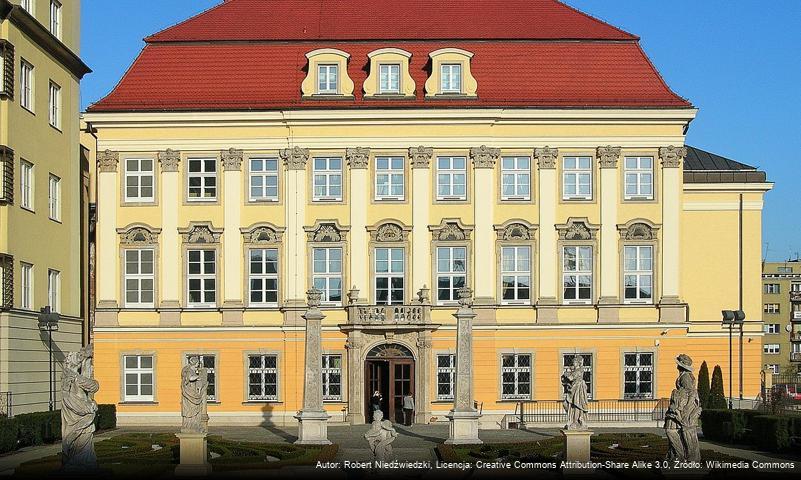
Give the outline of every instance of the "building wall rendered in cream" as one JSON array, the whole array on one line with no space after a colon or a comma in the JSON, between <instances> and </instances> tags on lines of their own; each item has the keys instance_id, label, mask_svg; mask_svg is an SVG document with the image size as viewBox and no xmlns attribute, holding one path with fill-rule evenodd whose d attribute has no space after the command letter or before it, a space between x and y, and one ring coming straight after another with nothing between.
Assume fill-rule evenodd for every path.
<instances>
[{"instance_id":1,"label":"building wall rendered in cream","mask_svg":"<svg viewBox=\"0 0 801 480\"><path fill-rule=\"evenodd\" d=\"M801 362L792 360L793 343L799 343L790 339L793 334L801 331L801 323L797 320L793 321L793 303L790 299L790 295L793 285L801 285L801 261L789 261L785 262L764 262L762 270L762 292L763 316L764 324L779 324L779 333L770 333L766 331L763 337L763 344L779 344L779 354L763 353L762 357L763 365L779 364L781 373L794 372L798 371ZM767 293L763 287L768 284L779 284L779 293L773 294ZM775 313L764 312L764 304L779 304L779 312ZM779 267L790 267L793 273L779 272Z\"/></svg>"}]
</instances>

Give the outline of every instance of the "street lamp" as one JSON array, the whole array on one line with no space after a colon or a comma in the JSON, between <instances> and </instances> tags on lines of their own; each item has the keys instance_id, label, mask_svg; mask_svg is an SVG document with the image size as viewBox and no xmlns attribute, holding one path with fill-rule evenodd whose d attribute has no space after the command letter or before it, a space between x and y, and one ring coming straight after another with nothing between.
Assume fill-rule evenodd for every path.
<instances>
[{"instance_id":1,"label":"street lamp","mask_svg":"<svg viewBox=\"0 0 801 480\"><path fill-rule=\"evenodd\" d=\"M740 386L742 390L742 332L745 314L742 310L723 310L722 313L723 324L729 326L729 399L728 403L729 409L733 409L732 397L733 399L733 392L732 351L732 335L734 325L738 325L741 333L740 337L741 341L740 345L739 360Z\"/></svg>"},{"instance_id":2,"label":"street lamp","mask_svg":"<svg viewBox=\"0 0 801 480\"><path fill-rule=\"evenodd\" d=\"M55 410L55 380L53 360L52 335L53 331L58 331L58 324L60 317L58 313L51 313L51 306L46 306L41 308L38 317L38 326L40 331L47 331L48 335L49 369L49 411Z\"/></svg>"}]
</instances>

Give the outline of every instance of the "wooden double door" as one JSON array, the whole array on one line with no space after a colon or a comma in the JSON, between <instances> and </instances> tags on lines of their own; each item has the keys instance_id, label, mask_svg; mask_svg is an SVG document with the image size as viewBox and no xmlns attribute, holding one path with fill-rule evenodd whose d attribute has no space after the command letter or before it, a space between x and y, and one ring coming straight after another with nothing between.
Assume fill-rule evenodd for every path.
<instances>
[{"instance_id":1,"label":"wooden double door","mask_svg":"<svg viewBox=\"0 0 801 480\"><path fill-rule=\"evenodd\" d=\"M404 423L403 412L403 398L408 392L413 394L414 380L414 359L372 359L368 358L365 365L366 399L366 420L368 424L373 421L374 402L373 400L374 392L379 392L382 397L380 408L385 418L400 424Z\"/></svg>"}]
</instances>

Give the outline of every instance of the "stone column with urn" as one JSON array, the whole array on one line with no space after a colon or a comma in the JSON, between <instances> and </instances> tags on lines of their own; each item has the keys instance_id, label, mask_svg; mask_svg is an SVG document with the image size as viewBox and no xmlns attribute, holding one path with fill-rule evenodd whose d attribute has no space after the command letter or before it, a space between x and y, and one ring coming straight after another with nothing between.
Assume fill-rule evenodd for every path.
<instances>
[{"instance_id":1,"label":"stone column with urn","mask_svg":"<svg viewBox=\"0 0 801 480\"><path fill-rule=\"evenodd\" d=\"M457 321L456 374L454 407L447 416L450 424L450 432L445 444L479 444L484 443L478 438L479 420L481 415L474 407L473 374L472 335L473 318L477 317L472 307L472 290L466 286L458 290L459 300L459 308L454 315Z\"/></svg>"},{"instance_id":2,"label":"stone column with urn","mask_svg":"<svg viewBox=\"0 0 801 480\"><path fill-rule=\"evenodd\" d=\"M307 311L302 315L306 322L305 345L305 376L303 402L303 408L295 417L299 422L299 431L298 438L295 443L303 445L326 445L331 444L327 437L327 423L330 417L323 408L322 375L322 355L321 322L325 317L319 307L321 302L322 292L315 287L307 291Z\"/></svg>"}]
</instances>

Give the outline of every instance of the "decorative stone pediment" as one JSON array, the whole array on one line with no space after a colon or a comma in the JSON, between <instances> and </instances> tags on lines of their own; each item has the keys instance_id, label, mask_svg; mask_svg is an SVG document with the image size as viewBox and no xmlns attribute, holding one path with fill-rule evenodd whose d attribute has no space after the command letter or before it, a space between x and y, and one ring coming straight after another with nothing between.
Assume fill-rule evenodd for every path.
<instances>
[{"instance_id":1,"label":"decorative stone pediment","mask_svg":"<svg viewBox=\"0 0 801 480\"><path fill-rule=\"evenodd\" d=\"M428 168L431 160L433 156L433 147L426 147L422 146L413 147L409 148L409 156L412 162L412 168Z\"/></svg>"},{"instance_id":2,"label":"decorative stone pediment","mask_svg":"<svg viewBox=\"0 0 801 480\"><path fill-rule=\"evenodd\" d=\"M637 219L626 223L617 225L618 230L620 233L620 238L623 240L636 241L648 241L657 239L658 226L646 220Z\"/></svg>"},{"instance_id":3,"label":"decorative stone pediment","mask_svg":"<svg viewBox=\"0 0 801 480\"><path fill-rule=\"evenodd\" d=\"M231 148L227 150L221 151L221 160L223 167L224 171L240 171L242 164L244 155L243 150Z\"/></svg>"},{"instance_id":4,"label":"decorative stone pediment","mask_svg":"<svg viewBox=\"0 0 801 480\"><path fill-rule=\"evenodd\" d=\"M659 148L659 155L662 161L663 168L677 168L681 167L683 159L687 156L687 147L682 147L669 146Z\"/></svg>"},{"instance_id":5,"label":"decorative stone pediment","mask_svg":"<svg viewBox=\"0 0 801 480\"><path fill-rule=\"evenodd\" d=\"M303 227L307 234L308 241L313 242L342 242L346 241L346 235L349 228L341 227L338 222L334 220L320 220L311 227Z\"/></svg>"},{"instance_id":6,"label":"decorative stone pediment","mask_svg":"<svg viewBox=\"0 0 801 480\"><path fill-rule=\"evenodd\" d=\"M123 228L117 229L117 232L120 236L120 241L121 245L148 245L150 246L158 244L158 236L161 231L161 229L151 227L148 225L140 223L136 223Z\"/></svg>"},{"instance_id":7,"label":"decorative stone pediment","mask_svg":"<svg viewBox=\"0 0 801 480\"><path fill-rule=\"evenodd\" d=\"M97 160L98 168L100 172L116 172L118 167L119 161L119 152L113 151L107 149L107 150L100 152L99 150L97 153Z\"/></svg>"},{"instance_id":8,"label":"decorative stone pediment","mask_svg":"<svg viewBox=\"0 0 801 480\"><path fill-rule=\"evenodd\" d=\"M167 151L159 152L157 156L158 160L161 165L162 172L176 172L178 171L181 159L181 155L179 151L177 151L170 149L165 150Z\"/></svg>"},{"instance_id":9,"label":"decorative stone pediment","mask_svg":"<svg viewBox=\"0 0 801 480\"><path fill-rule=\"evenodd\" d=\"M179 232L183 238L183 242L189 244L216 244L220 242L220 239L223 232L223 229L214 228L210 222L190 222L189 226L185 228L179 228Z\"/></svg>"},{"instance_id":10,"label":"decorative stone pediment","mask_svg":"<svg viewBox=\"0 0 801 480\"><path fill-rule=\"evenodd\" d=\"M408 227L397 221L388 221L376 225L367 227L367 229L370 233L371 239L375 242L387 243L392 242L403 242L407 240L412 228Z\"/></svg>"},{"instance_id":11,"label":"decorative stone pediment","mask_svg":"<svg viewBox=\"0 0 801 480\"><path fill-rule=\"evenodd\" d=\"M511 241L520 240L525 241L532 240L534 237L536 226L522 220L511 220L503 224L494 226L498 240Z\"/></svg>"},{"instance_id":12,"label":"decorative stone pediment","mask_svg":"<svg viewBox=\"0 0 801 480\"><path fill-rule=\"evenodd\" d=\"M274 225L266 222L252 225L252 226L240 229L246 244L281 244L284 228L277 227Z\"/></svg>"},{"instance_id":13,"label":"decorative stone pediment","mask_svg":"<svg viewBox=\"0 0 801 480\"><path fill-rule=\"evenodd\" d=\"M436 226L431 226L428 228L432 231L433 239L441 241L458 241L469 240L473 227L463 224L460 219L444 219L440 225Z\"/></svg>"},{"instance_id":14,"label":"decorative stone pediment","mask_svg":"<svg viewBox=\"0 0 801 480\"><path fill-rule=\"evenodd\" d=\"M603 146L605 147L598 147L597 152L597 156L599 163L600 168L616 168L620 157L621 151L621 147Z\"/></svg>"},{"instance_id":15,"label":"decorative stone pediment","mask_svg":"<svg viewBox=\"0 0 801 480\"><path fill-rule=\"evenodd\" d=\"M540 169L551 169L556 168L556 162L558 155L558 149L547 147L541 148L536 148L534 151L534 156L538 161L538 165Z\"/></svg>"},{"instance_id":16,"label":"decorative stone pediment","mask_svg":"<svg viewBox=\"0 0 801 480\"><path fill-rule=\"evenodd\" d=\"M370 152L370 148L362 147L346 148L346 158L348 165L351 169L364 169L368 168Z\"/></svg>"},{"instance_id":17,"label":"decorative stone pediment","mask_svg":"<svg viewBox=\"0 0 801 480\"><path fill-rule=\"evenodd\" d=\"M487 147L485 144L479 147L470 148L470 156L474 164L474 168L494 168L496 162L500 157L500 149Z\"/></svg>"},{"instance_id":18,"label":"decorative stone pediment","mask_svg":"<svg viewBox=\"0 0 801 480\"><path fill-rule=\"evenodd\" d=\"M288 170L304 170L310 155L309 149L296 146L290 149L281 149L279 153L284 163L285 168Z\"/></svg>"},{"instance_id":19,"label":"decorative stone pediment","mask_svg":"<svg viewBox=\"0 0 801 480\"><path fill-rule=\"evenodd\" d=\"M599 230L599 226L590 223L586 217L581 218L570 218L566 224L555 225L561 240L575 241L580 240L592 240L596 238L597 232Z\"/></svg>"}]
</instances>

